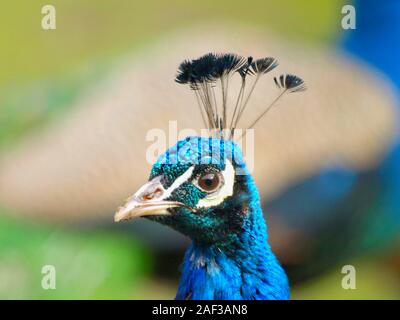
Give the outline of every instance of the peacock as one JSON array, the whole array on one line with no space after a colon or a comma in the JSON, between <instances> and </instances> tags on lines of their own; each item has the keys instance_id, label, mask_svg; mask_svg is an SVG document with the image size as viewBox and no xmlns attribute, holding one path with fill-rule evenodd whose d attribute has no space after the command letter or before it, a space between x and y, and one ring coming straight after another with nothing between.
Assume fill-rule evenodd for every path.
<instances>
[{"instance_id":1,"label":"peacock","mask_svg":"<svg viewBox=\"0 0 400 320\"><path fill-rule=\"evenodd\" d=\"M259 79L270 72L278 66L277 59L270 57L257 59L247 58L231 53L222 54L208 53L196 59L186 60L179 65L176 83L188 85L195 95L204 124L208 130L208 136L191 136L179 141L159 157L151 170L149 181L142 186L115 214L115 221L127 220L139 217L143 217L170 227L189 237L193 241L185 253L180 283L175 297L180 300L239 300L290 299L290 293L287 275L273 252L267 238L267 228L262 211L257 187L245 162L245 158L238 142L245 136L248 130L237 130L242 115L247 108L250 97ZM260 119L269 111L284 94L304 91L306 87L304 82L300 77L290 74L283 74L272 78L280 91L277 95L246 129L253 128ZM233 109L229 108L228 90L231 79L235 75L239 80L240 86Z\"/></svg>"}]
</instances>

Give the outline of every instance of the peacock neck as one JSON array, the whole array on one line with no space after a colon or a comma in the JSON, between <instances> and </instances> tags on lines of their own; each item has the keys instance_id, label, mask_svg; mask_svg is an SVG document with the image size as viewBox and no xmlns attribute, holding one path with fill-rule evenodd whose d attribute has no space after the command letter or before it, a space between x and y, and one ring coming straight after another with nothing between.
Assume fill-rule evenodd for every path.
<instances>
[{"instance_id":1,"label":"peacock neck","mask_svg":"<svg viewBox=\"0 0 400 320\"><path fill-rule=\"evenodd\" d=\"M289 289L286 275L276 258L269 245L267 239L266 225L260 208L258 204L249 207L251 212L247 212L248 217L243 222L242 232L235 235L229 235L225 243L208 244L193 242L186 252L182 268L182 275L176 299L192 299L196 300L207 299L228 300L247 299L289 299Z\"/></svg>"}]
</instances>

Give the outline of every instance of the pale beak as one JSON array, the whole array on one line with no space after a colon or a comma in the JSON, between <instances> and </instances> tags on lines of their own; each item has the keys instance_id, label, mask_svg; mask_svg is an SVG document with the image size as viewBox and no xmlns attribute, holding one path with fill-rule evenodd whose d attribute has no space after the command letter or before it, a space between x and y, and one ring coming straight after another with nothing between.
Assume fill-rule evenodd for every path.
<instances>
[{"instance_id":1,"label":"pale beak","mask_svg":"<svg viewBox=\"0 0 400 320\"><path fill-rule=\"evenodd\" d=\"M162 177L157 177L144 185L132 196L128 199L124 206L119 208L114 217L115 222L118 222L122 220L128 220L139 217L155 215L169 215L170 213L167 209L178 207L188 207L182 203L175 201L163 200L167 197L167 193L160 181Z\"/></svg>"}]
</instances>

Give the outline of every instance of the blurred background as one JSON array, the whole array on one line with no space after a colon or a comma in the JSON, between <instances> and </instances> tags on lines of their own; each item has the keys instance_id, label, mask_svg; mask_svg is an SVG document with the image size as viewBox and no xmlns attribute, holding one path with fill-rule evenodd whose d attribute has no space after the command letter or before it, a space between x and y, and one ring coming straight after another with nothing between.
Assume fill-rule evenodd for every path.
<instances>
[{"instance_id":1,"label":"blurred background","mask_svg":"<svg viewBox=\"0 0 400 320\"><path fill-rule=\"evenodd\" d=\"M172 82L179 61L211 51L231 51L246 55L277 57L283 68L304 78L310 89L303 95L289 98L256 129L255 179L259 187L273 246L289 275L293 299L400 299L400 155L398 123L400 76L400 2L395 0L329 1L308 0L192 1L64 0L42 1L4 0L0 13L0 299L173 299L179 279L179 267L189 240L169 229L146 221L113 224L114 209L146 180L151 166L145 160L147 130L154 128L166 129L169 120L178 120L179 128L198 128L199 124L188 116L187 107L196 103L190 93ZM56 7L57 30L43 30L41 9L47 3ZM356 290L344 290L341 285L343 265L353 265L357 270ZM57 273L57 290L42 290L43 265L54 265ZM356 30L343 30L341 23L344 4L354 4L356 11ZM264 92L254 96L254 108L262 107Z\"/></svg>"}]
</instances>

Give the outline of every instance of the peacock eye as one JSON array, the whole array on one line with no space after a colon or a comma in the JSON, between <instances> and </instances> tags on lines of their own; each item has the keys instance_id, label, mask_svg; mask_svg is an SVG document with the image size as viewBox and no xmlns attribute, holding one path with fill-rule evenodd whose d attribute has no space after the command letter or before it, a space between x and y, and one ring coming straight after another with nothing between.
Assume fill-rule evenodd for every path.
<instances>
[{"instance_id":1,"label":"peacock eye","mask_svg":"<svg viewBox=\"0 0 400 320\"><path fill-rule=\"evenodd\" d=\"M218 173L206 173L199 176L197 181L197 185L204 191L209 193L215 191L221 187L223 180L220 174Z\"/></svg>"}]
</instances>

